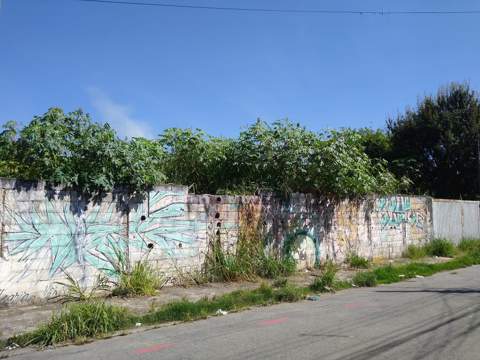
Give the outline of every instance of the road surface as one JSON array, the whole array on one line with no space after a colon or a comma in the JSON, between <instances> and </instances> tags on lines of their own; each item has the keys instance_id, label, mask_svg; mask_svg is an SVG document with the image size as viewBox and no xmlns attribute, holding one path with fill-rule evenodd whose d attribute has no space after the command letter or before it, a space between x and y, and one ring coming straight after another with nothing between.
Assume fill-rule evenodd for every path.
<instances>
[{"instance_id":1,"label":"road surface","mask_svg":"<svg viewBox=\"0 0 480 360\"><path fill-rule=\"evenodd\" d=\"M62 360L87 359L113 359L117 360L148 359L318 359L326 360L413 359L480 359L480 265L470 268L438 274L432 277L416 279L401 283L373 288L352 289L331 295L323 295L319 301L304 301L297 303L276 305L174 326L169 326L78 346L72 346L42 351L22 350L10 354L12 359Z\"/></svg>"}]
</instances>

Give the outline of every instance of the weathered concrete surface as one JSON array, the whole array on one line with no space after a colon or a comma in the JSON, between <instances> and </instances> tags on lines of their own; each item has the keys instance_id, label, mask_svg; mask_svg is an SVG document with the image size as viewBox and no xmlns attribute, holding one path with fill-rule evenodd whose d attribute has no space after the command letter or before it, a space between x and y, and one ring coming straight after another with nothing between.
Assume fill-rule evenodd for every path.
<instances>
[{"instance_id":1,"label":"weathered concrete surface","mask_svg":"<svg viewBox=\"0 0 480 360\"><path fill-rule=\"evenodd\" d=\"M0 307L40 303L65 291L59 282L66 282L67 275L73 278L84 288L92 287L99 275L115 278L116 268L134 265L138 261L146 261L169 278L175 278L179 273L200 271L212 242L218 241L228 250L234 249L243 228L256 229L260 234L259 241L266 237L268 252L293 254L300 267L309 268L329 258L340 263L351 251L370 259L399 257L408 245L426 243L432 236L431 199L426 197L388 196L339 201L305 194L292 194L287 200L266 195L258 196L229 196L191 195L186 186L166 185L156 187L143 196L130 197L120 190L107 194L100 199L86 199L74 191L46 187L43 183L31 184L0 180Z\"/></svg>"},{"instance_id":2,"label":"weathered concrete surface","mask_svg":"<svg viewBox=\"0 0 480 360\"><path fill-rule=\"evenodd\" d=\"M217 317L95 342L87 345L66 347L53 350L39 351L22 350L10 354L13 359L116 359L120 360L145 359L309 359L336 360L405 359L450 359L477 360L480 352L480 283L480 265L452 272L441 273L432 277L374 288L353 289L332 295L322 296L319 301L285 304Z\"/></svg>"},{"instance_id":3,"label":"weathered concrete surface","mask_svg":"<svg viewBox=\"0 0 480 360\"><path fill-rule=\"evenodd\" d=\"M433 199L432 210L434 229L434 236L438 238L446 238L458 244L463 238L480 238L480 201L474 201L446 200L440 199Z\"/></svg>"}]
</instances>

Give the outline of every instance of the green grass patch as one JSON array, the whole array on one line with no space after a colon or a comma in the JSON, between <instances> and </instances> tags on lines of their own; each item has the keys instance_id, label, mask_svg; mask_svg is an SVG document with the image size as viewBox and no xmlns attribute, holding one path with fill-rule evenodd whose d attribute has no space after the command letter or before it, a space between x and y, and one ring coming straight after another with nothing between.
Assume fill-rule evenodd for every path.
<instances>
[{"instance_id":1,"label":"green grass patch","mask_svg":"<svg viewBox=\"0 0 480 360\"><path fill-rule=\"evenodd\" d=\"M425 246L423 246L409 245L405 251L404 250L403 257L404 257L415 260L423 258L427 256L427 252Z\"/></svg>"},{"instance_id":2,"label":"green grass patch","mask_svg":"<svg viewBox=\"0 0 480 360\"><path fill-rule=\"evenodd\" d=\"M335 292L335 291L349 288L353 287L351 283L347 281L337 280L336 275L338 268L332 261L327 261L323 266L320 276L316 277L312 283L309 287L310 290L314 292Z\"/></svg>"},{"instance_id":3,"label":"green grass patch","mask_svg":"<svg viewBox=\"0 0 480 360\"><path fill-rule=\"evenodd\" d=\"M477 251L480 251L480 239L469 238L466 238L462 239L457 248L461 251L469 253Z\"/></svg>"},{"instance_id":4,"label":"green grass patch","mask_svg":"<svg viewBox=\"0 0 480 360\"><path fill-rule=\"evenodd\" d=\"M377 284L377 278L374 272L369 271L367 272L360 272L355 275L352 281L356 286L363 287L375 287Z\"/></svg>"},{"instance_id":5,"label":"green grass patch","mask_svg":"<svg viewBox=\"0 0 480 360\"><path fill-rule=\"evenodd\" d=\"M165 281L162 275L154 269L145 261L143 262L137 262L131 271L125 271L120 273L118 282L116 286L112 291L112 295L117 296L150 296L155 294L157 290L163 286Z\"/></svg>"},{"instance_id":6,"label":"green grass patch","mask_svg":"<svg viewBox=\"0 0 480 360\"><path fill-rule=\"evenodd\" d=\"M256 240L247 240L243 239L237 245L235 252L226 251L220 243L216 241L211 244L210 252L207 254L204 272L206 277L209 281L226 282L230 282L242 280L253 281L259 278L276 279L274 278L289 276L296 270L296 263L293 257L270 253L268 254L264 253L263 242Z\"/></svg>"},{"instance_id":7,"label":"green grass patch","mask_svg":"<svg viewBox=\"0 0 480 360\"><path fill-rule=\"evenodd\" d=\"M310 289L316 292L331 292L335 290L334 288L335 278L338 268L332 261L328 261L324 265L320 276L316 277L313 282L310 286Z\"/></svg>"},{"instance_id":8,"label":"green grass patch","mask_svg":"<svg viewBox=\"0 0 480 360\"><path fill-rule=\"evenodd\" d=\"M433 239L432 241L422 246L413 245L409 245L406 250L403 254L404 257L416 260L420 259L427 256L450 257L454 257L457 253L455 245L451 242L445 239ZM465 243L465 247L469 247L470 243Z\"/></svg>"},{"instance_id":9,"label":"green grass patch","mask_svg":"<svg viewBox=\"0 0 480 360\"><path fill-rule=\"evenodd\" d=\"M50 321L46 324L33 331L9 339L8 344L15 343L21 346L36 344L44 346L57 343L84 338L99 337L121 329L125 329L133 325L134 318L126 309L101 302L90 302L71 304L65 308L57 315L53 315Z\"/></svg>"},{"instance_id":10,"label":"green grass patch","mask_svg":"<svg viewBox=\"0 0 480 360\"><path fill-rule=\"evenodd\" d=\"M434 239L425 246L427 254L431 256L447 257L451 257L455 256L456 252L456 248L452 242L446 239Z\"/></svg>"},{"instance_id":11,"label":"green grass patch","mask_svg":"<svg viewBox=\"0 0 480 360\"><path fill-rule=\"evenodd\" d=\"M355 268L364 269L368 268L370 264L368 260L366 258L362 257L355 253L351 253L346 257L346 262L350 267Z\"/></svg>"},{"instance_id":12,"label":"green grass patch","mask_svg":"<svg viewBox=\"0 0 480 360\"><path fill-rule=\"evenodd\" d=\"M71 304L65 307L58 315L54 315L48 323L31 332L11 338L5 345L15 343L21 346L36 345L44 346L69 341L75 341L104 336L110 333L131 327L138 322L149 325L175 321L192 321L214 315L220 309L224 311L236 311L253 306L261 306L284 302L294 302L303 299L309 293L306 289L293 286L287 283L283 286L275 289L265 284L254 290L240 290L210 299L203 299L196 301L183 300L170 303L153 310L143 316L137 316L132 314L124 308L100 302L88 302Z\"/></svg>"}]
</instances>

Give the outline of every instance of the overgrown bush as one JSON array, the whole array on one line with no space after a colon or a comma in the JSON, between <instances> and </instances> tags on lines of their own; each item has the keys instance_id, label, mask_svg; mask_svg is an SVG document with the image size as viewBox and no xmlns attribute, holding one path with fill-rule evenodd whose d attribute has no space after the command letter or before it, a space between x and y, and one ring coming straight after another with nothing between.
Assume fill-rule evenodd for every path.
<instances>
[{"instance_id":1,"label":"overgrown bush","mask_svg":"<svg viewBox=\"0 0 480 360\"><path fill-rule=\"evenodd\" d=\"M370 264L367 258L362 257L355 253L351 253L346 257L346 262L350 267L355 268L361 268L365 269L369 267Z\"/></svg>"},{"instance_id":2,"label":"overgrown bush","mask_svg":"<svg viewBox=\"0 0 480 360\"><path fill-rule=\"evenodd\" d=\"M126 328L132 325L132 317L126 309L117 306L106 304L102 302L86 302L68 305L60 314L53 316L49 323L40 327L35 331L19 336L12 338L10 341L22 346L26 346L32 344L38 344L44 346L62 342L84 338L96 337Z\"/></svg>"},{"instance_id":3,"label":"overgrown bush","mask_svg":"<svg viewBox=\"0 0 480 360\"><path fill-rule=\"evenodd\" d=\"M425 247L426 251L428 255L432 256L447 257L453 257L455 254L455 248L454 244L446 239L435 239L428 243Z\"/></svg>"},{"instance_id":4,"label":"overgrown bush","mask_svg":"<svg viewBox=\"0 0 480 360\"><path fill-rule=\"evenodd\" d=\"M150 296L155 294L157 289L161 288L164 284L165 280L161 274L150 266L147 261L140 261L136 263L131 271L120 272L118 282L112 292L112 295L117 296L144 296L142 295Z\"/></svg>"},{"instance_id":5,"label":"overgrown bush","mask_svg":"<svg viewBox=\"0 0 480 360\"><path fill-rule=\"evenodd\" d=\"M298 301L304 298L305 297L305 293L302 289L292 285L288 284L286 284L286 285L278 289L274 290L274 297L275 301L280 302L293 302Z\"/></svg>"},{"instance_id":6,"label":"overgrown bush","mask_svg":"<svg viewBox=\"0 0 480 360\"><path fill-rule=\"evenodd\" d=\"M377 278L375 273L370 271L365 271L367 272L358 272L354 277L352 281L356 286L365 287L375 287L377 284Z\"/></svg>"},{"instance_id":7,"label":"overgrown bush","mask_svg":"<svg viewBox=\"0 0 480 360\"><path fill-rule=\"evenodd\" d=\"M424 257L427 256L427 252L425 246L421 246L413 245L413 244L408 246L406 250L404 251L403 256L410 259L419 259Z\"/></svg>"},{"instance_id":8,"label":"overgrown bush","mask_svg":"<svg viewBox=\"0 0 480 360\"><path fill-rule=\"evenodd\" d=\"M324 265L320 276L316 277L313 282L310 286L310 289L320 292L330 292L335 290L335 278L338 268L332 261L327 261Z\"/></svg>"},{"instance_id":9,"label":"overgrown bush","mask_svg":"<svg viewBox=\"0 0 480 360\"><path fill-rule=\"evenodd\" d=\"M142 192L161 182L170 182L188 185L197 193L253 193L259 189L285 194L295 192L330 194L336 196L364 195L370 193L395 193L402 184L387 169L385 161L381 159L372 160L365 153L362 135L352 130L314 132L285 120L269 124L259 120L241 132L237 138L228 139L210 136L201 130L171 128L165 130L156 141L142 138L120 139L110 125L97 123L80 110L68 114L57 108L52 108L19 130L14 122L6 123L0 135L0 176L32 180L45 180L52 184L62 184L89 193L99 193L112 190L116 186L125 186L131 191Z\"/></svg>"}]
</instances>

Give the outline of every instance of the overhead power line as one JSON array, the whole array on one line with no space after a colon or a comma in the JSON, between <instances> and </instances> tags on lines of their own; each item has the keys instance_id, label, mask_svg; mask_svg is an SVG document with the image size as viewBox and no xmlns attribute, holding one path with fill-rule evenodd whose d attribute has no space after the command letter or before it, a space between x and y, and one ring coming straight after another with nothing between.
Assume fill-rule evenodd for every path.
<instances>
[{"instance_id":1,"label":"overhead power line","mask_svg":"<svg viewBox=\"0 0 480 360\"><path fill-rule=\"evenodd\" d=\"M427 10L423 11L411 10L401 10L397 11L383 10L338 10L316 9L293 9L271 8L257 8L235 7L207 6L172 3L150 2L122 1L118 0L76 0L76 1L114 5L146 6L170 8L195 9L202 10L211 10L237 12L281 13L302 14L323 14L356 15L471 15L480 14L480 10Z\"/></svg>"}]
</instances>

